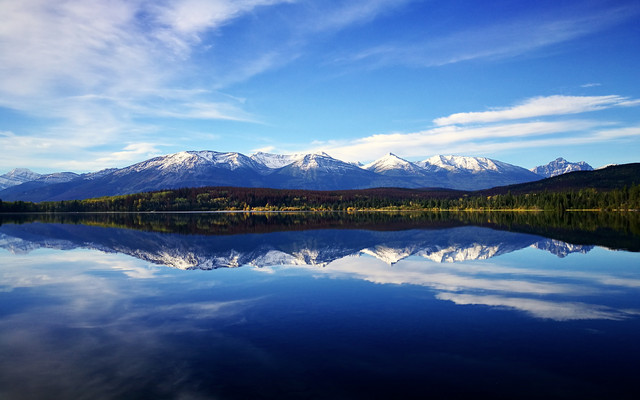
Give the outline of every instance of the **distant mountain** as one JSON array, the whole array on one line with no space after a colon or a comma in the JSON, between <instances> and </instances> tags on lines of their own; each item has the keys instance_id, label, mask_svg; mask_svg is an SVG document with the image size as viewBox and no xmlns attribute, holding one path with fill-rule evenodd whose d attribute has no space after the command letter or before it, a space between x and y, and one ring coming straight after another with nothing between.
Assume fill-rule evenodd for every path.
<instances>
[{"instance_id":1,"label":"distant mountain","mask_svg":"<svg viewBox=\"0 0 640 400\"><path fill-rule=\"evenodd\" d=\"M452 183L445 187L460 190L475 190L512 184L514 182L528 182L541 179L541 177L526 169L521 167L499 161L482 157L472 157L448 155L437 155L417 163L416 164L428 171L445 177L444 181Z\"/></svg>"},{"instance_id":2,"label":"distant mountain","mask_svg":"<svg viewBox=\"0 0 640 400\"><path fill-rule=\"evenodd\" d=\"M433 167L440 168L452 172L463 172L478 173L488 171L493 171L498 172L502 170L518 169L521 167L516 167L512 165L497 161L482 157L471 157L448 155L437 155L417 163L427 169Z\"/></svg>"},{"instance_id":3,"label":"distant mountain","mask_svg":"<svg viewBox=\"0 0 640 400\"><path fill-rule=\"evenodd\" d=\"M85 174L61 173L41 175L26 171L4 174L7 180L13 179L11 184L0 191L0 198L4 200L47 201L81 199L187 187L218 186L279 188L286 189L333 190L360 189L382 187L415 188L444 188L462 190L475 190L542 179L541 177L523 168L487 158L454 156L436 156L414 164L391 153L374 162L364 166L335 159L326 153L283 155L264 153L255 153L250 157L234 152L225 153L212 151L184 151L178 153L157 157L120 169L111 169ZM23 183L17 185L15 176L22 176Z\"/></svg>"},{"instance_id":4,"label":"distant mountain","mask_svg":"<svg viewBox=\"0 0 640 400\"><path fill-rule=\"evenodd\" d=\"M428 173L422 168L415 164L399 157L392 153L388 153L388 154L377 160L369 164L362 166L362 168L379 174L391 176L424 176Z\"/></svg>"},{"instance_id":5,"label":"distant mountain","mask_svg":"<svg viewBox=\"0 0 640 400\"><path fill-rule=\"evenodd\" d=\"M560 157L555 160L548 163L548 164L535 167L530 170L539 175L547 178L556 176L564 174L569 172L580 171L592 171L593 167L583 161L577 162L570 162Z\"/></svg>"},{"instance_id":6,"label":"distant mountain","mask_svg":"<svg viewBox=\"0 0 640 400\"><path fill-rule=\"evenodd\" d=\"M7 173L0 176L0 190L13 186L19 185L26 182L38 179L41 175L30 170L25 168L16 168L11 171Z\"/></svg>"},{"instance_id":7,"label":"distant mountain","mask_svg":"<svg viewBox=\"0 0 640 400\"><path fill-rule=\"evenodd\" d=\"M73 180L46 185L36 181L13 187L0 191L0 198L10 200L46 201L80 199L113 195L118 195L165 189L174 189L184 187L215 186L260 186L262 178L259 172L264 167L248 157L238 153L224 153L209 151L187 151L150 159L122 169L106 170L97 173L81 175Z\"/></svg>"},{"instance_id":8,"label":"distant mountain","mask_svg":"<svg viewBox=\"0 0 640 400\"><path fill-rule=\"evenodd\" d=\"M250 156L250 158L268 168L275 169L283 167L290 164L304 157L304 154L283 155L260 152L258 152Z\"/></svg>"},{"instance_id":9,"label":"distant mountain","mask_svg":"<svg viewBox=\"0 0 640 400\"><path fill-rule=\"evenodd\" d=\"M324 153L308 154L290 164L275 170L269 176L267 186L277 188L290 188L316 190L361 189L375 186L376 174L349 163L335 159Z\"/></svg>"}]
</instances>

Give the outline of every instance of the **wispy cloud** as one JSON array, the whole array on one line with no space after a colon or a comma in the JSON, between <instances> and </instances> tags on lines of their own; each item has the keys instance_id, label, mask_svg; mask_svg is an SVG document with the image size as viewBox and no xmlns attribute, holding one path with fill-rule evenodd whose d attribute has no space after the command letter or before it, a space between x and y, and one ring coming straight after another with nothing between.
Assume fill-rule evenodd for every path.
<instances>
[{"instance_id":1,"label":"wispy cloud","mask_svg":"<svg viewBox=\"0 0 640 400\"><path fill-rule=\"evenodd\" d=\"M161 154L161 153L156 144L150 143L133 143L125 146L123 150L121 151L114 152L108 155L97 159L96 162L108 165L115 161L117 162L126 161L131 161L142 158L147 158Z\"/></svg>"},{"instance_id":2,"label":"wispy cloud","mask_svg":"<svg viewBox=\"0 0 640 400\"><path fill-rule=\"evenodd\" d=\"M435 119L434 123L439 126L456 124L485 123L557 115L575 114L601 110L614 107L640 105L640 100L634 100L624 97L615 95L603 96L569 96L556 95L552 96L530 98L519 104L511 107L480 112L471 112L457 113L444 117Z\"/></svg>"},{"instance_id":3,"label":"wispy cloud","mask_svg":"<svg viewBox=\"0 0 640 400\"><path fill-rule=\"evenodd\" d=\"M347 1L340 1L336 4L327 7L328 3L323 5L322 3L313 4L311 10L315 15L322 15L322 18L311 18L305 19L304 24L298 25L301 31L309 31L313 32L326 31L334 32L353 25L371 21L379 16L399 7L417 0L349 0Z\"/></svg>"},{"instance_id":4,"label":"wispy cloud","mask_svg":"<svg viewBox=\"0 0 640 400\"><path fill-rule=\"evenodd\" d=\"M50 168L63 163L62 169L119 166L105 163L129 160L136 152L126 147L134 143L147 143L164 130L154 118L181 120L218 120L256 122L257 118L245 110L243 100L214 91L213 78L196 81L191 58L205 43L206 36L259 7L289 2L288 0L218 1L186 0L152 2L140 1L65 0L61 1L26 0L18 2L0 2L0 15L7 16L0 29L0 107L11 109L33 118L47 118L45 129L8 132L0 136L0 144L7 155L1 164L11 167L28 163L33 169L43 165ZM97 147L112 146L110 153L94 152ZM68 154L67 161L60 160L60 154ZM157 152L137 152L139 156ZM251 71L245 77L260 71Z\"/></svg>"},{"instance_id":5,"label":"wispy cloud","mask_svg":"<svg viewBox=\"0 0 640 400\"><path fill-rule=\"evenodd\" d=\"M39 115L49 109L41 104L64 98L76 108L82 104L139 112L140 108L130 110L131 104L144 104L146 112L152 112L154 108L170 108L175 105L189 110L189 103L215 94L197 87L185 90L178 81L189 71L185 61L202 41L201 36L209 31L217 29L241 15L259 6L275 4L279 1L217 1L187 0L153 3L141 1L65 1L53 3L39 0L27 0L19 2L2 2L0 13L11 16L0 30L0 42L4 45L0 56L0 106ZM236 109L228 116L229 107L226 103L209 102L208 108L216 112L198 113L185 112L175 117L187 118L237 119Z\"/></svg>"},{"instance_id":6,"label":"wispy cloud","mask_svg":"<svg viewBox=\"0 0 640 400\"><path fill-rule=\"evenodd\" d=\"M586 140L583 131L606 126L607 122L580 120L571 120L567 121L540 121L483 126L468 127L450 126L432 128L423 131L408 133L401 133L379 134L353 140L337 141L320 141L315 143L309 151L316 151L323 150L335 157L351 161L358 161L366 154L372 159L379 157L390 151L408 157L423 157L443 153L466 154L478 152L482 153L487 150L496 151L507 148L500 148L504 145L511 149L531 146L531 138L550 136L549 143L558 139L558 135L573 134Z\"/></svg>"},{"instance_id":7,"label":"wispy cloud","mask_svg":"<svg viewBox=\"0 0 640 400\"><path fill-rule=\"evenodd\" d=\"M47 127L23 132L16 129L0 138L3 150L14 149L15 160L4 159L2 164L11 167L28 162L33 168L41 164L53 166L51 161L66 153L75 160L65 163L64 170L82 164L82 170L96 166L96 160L107 162L123 161L135 153L125 147L133 143L147 143L167 131L156 119L260 122L258 117L247 110L244 100L223 93L229 86L289 63L298 58L304 48L319 32L332 33L357 23L370 21L386 11L404 4L409 0L386 1L380 0L337 1L325 4L304 3L293 0L175 0L170 1L118 0L65 0L54 2L42 0L0 2L0 14L7 17L0 27L0 107L14 110L31 118L47 118ZM301 18L280 18L278 25L262 11L278 6L286 7ZM252 18L252 24L240 24L241 34L232 38L238 45L227 44L224 28L244 18ZM112 146L111 153L95 154L94 147ZM89 155L78 160L77 154Z\"/></svg>"}]
</instances>

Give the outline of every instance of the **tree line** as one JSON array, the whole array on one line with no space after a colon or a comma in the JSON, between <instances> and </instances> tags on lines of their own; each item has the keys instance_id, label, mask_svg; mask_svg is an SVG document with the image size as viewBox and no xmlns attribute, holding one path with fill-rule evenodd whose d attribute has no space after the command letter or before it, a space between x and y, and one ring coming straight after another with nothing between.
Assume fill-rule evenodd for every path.
<instances>
[{"instance_id":1,"label":"tree line","mask_svg":"<svg viewBox=\"0 0 640 400\"><path fill-rule=\"evenodd\" d=\"M345 211L368 210L444 210L453 211L476 210L538 210L562 212L569 210L630 211L640 210L640 184L611 190L599 190L592 188L556 192L544 191L521 194L504 194L486 195L476 192L462 192L450 190L430 190L390 188L378 189L334 191L316 191L260 188L215 187L186 188L98 198L34 203L21 201L9 202L0 201L0 212L134 212L157 211Z\"/></svg>"}]
</instances>

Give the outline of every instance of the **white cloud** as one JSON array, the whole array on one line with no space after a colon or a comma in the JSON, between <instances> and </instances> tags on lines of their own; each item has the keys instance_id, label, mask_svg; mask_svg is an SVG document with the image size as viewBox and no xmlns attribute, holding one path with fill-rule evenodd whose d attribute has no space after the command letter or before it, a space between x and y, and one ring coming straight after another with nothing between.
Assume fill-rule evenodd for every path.
<instances>
[{"instance_id":1,"label":"white cloud","mask_svg":"<svg viewBox=\"0 0 640 400\"><path fill-rule=\"evenodd\" d=\"M139 0L115 0L107 2L100 0L64 0L53 2L42 0L26 0L15 2L0 2L0 15L7 16L0 29L0 107L16 110L31 118L47 118L44 129L30 128L24 132L16 131L0 135L0 144L5 154L0 167L12 168L18 165L51 168L88 170L95 167L114 167L113 162L129 160L136 152L129 149L96 152L95 148L120 147L123 143L150 142L168 129L149 118L220 120L256 122L256 118L244 109L244 100L212 90L214 77L192 83L188 80L198 73L190 65L192 53L203 45L204 35L259 7L290 1L269 0L239 1L222 0L214 1L182 0L154 2ZM244 73L245 78L270 67L270 63L262 63L254 70Z\"/></svg>"},{"instance_id":2,"label":"white cloud","mask_svg":"<svg viewBox=\"0 0 640 400\"><path fill-rule=\"evenodd\" d=\"M258 7L292 2L295 0L245 0L241 1L227 0L180 0L176 1L165 1L149 8L154 14L153 18L158 25L154 35L179 54L189 53L192 44L201 42L201 36L203 32L221 27L236 18L253 10Z\"/></svg>"},{"instance_id":3,"label":"white cloud","mask_svg":"<svg viewBox=\"0 0 640 400\"><path fill-rule=\"evenodd\" d=\"M133 143L124 147L122 151L115 152L103 157L97 159L97 162L109 165L115 161L119 162L124 161L132 161L152 157L161 154L161 153L156 144L150 143Z\"/></svg>"},{"instance_id":4,"label":"white cloud","mask_svg":"<svg viewBox=\"0 0 640 400\"><path fill-rule=\"evenodd\" d=\"M250 120L247 113L240 110L237 101L225 96L224 101L214 100L219 94L196 86L188 88L178 81L192 73L186 63L195 46L199 46L202 34L216 29L259 6L280 3L274 0L241 1L213 1L191 0L156 2L116 0L106 2L99 0L65 0L54 2L39 0L26 0L18 2L0 2L0 15L9 16L0 28L0 106L37 116L54 117L74 125L74 117L79 113L94 121L103 121L105 115L120 121L137 116L154 116L167 110L175 110L168 116L175 118Z\"/></svg>"},{"instance_id":5,"label":"white cloud","mask_svg":"<svg viewBox=\"0 0 640 400\"><path fill-rule=\"evenodd\" d=\"M640 100L632 100L626 97L616 95L600 96L571 96L553 95L555 96L537 97L528 99L521 103L511 107L480 112L472 112L456 113L448 116L435 119L434 123L440 126L457 124L484 123L531 118L536 117L573 114L595 111L615 107L640 105Z\"/></svg>"},{"instance_id":6,"label":"white cloud","mask_svg":"<svg viewBox=\"0 0 640 400\"><path fill-rule=\"evenodd\" d=\"M373 20L382 14L388 12L392 9L399 7L415 0L350 0L344 1L337 5L333 5L329 8L325 8L321 3L312 6L317 8L313 9L315 15L322 15L321 18L313 18L305 19L304 25L300 25L299 29L303 31L336 31L352 25Z\"/></svg>"}]
</instances>

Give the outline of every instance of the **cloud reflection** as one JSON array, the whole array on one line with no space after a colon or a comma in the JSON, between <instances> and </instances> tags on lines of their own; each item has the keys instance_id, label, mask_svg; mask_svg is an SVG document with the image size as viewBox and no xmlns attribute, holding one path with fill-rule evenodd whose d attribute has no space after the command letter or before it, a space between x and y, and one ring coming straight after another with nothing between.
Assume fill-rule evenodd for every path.
<instances>
[{"instance_id":1,"label":"cloud reflection","mask_svg":"<svg viewBox=\"0 0 640 400\"><path fill-rule=\"evenodd\" d=\"M628 317L633 313L613 309L608 307L588 304L579 302L566 302L531 299L527 298L507 297L496 295L479 295L448 293L440 293L435 296L441 300L448 300L460 305L484 305L492 307L504 307L523 311L534 317L560 321L577 320L596 319L621 320Z\"/></svg>"},{"instance_id":2,"label":"cloud reflection","mask_svg":"<svg viewBox=\"0 0 640 400\"><path fill-rule=\"evenodd\" d=\"M197 382L192 360L197 358L198 347L191 340L177 340L178 336L198 340L208 339L203 344L210 354L232 354L260 365L265 354L246 341L226 335L221 328L244 321L243 314L261 299L248 297L216 299L210 289L216 281L199 283L197 277L166 274L167 270L120 254L98 253L92 250L55 251L39 250L31 253L29 257L0 255L0 281L5 290L1 294L4 304L12 304L11 309L0 312L0 346L3 356L0 365L0 397L11 399L63 398L90 399L130 398L142 393L153 398L189 398L203 382Z\"/></svg>"},{"instance_id":3,"label":"cloud reflection","mask_svg":"<svg viewBox=\"0 0 640 400\"><path fill-rule=\"evenodd\" d=\"M622 320L639 314L640 310L616 308L597 303L607 300L610 295L631 291L636 295L640 280L629 277L624 278L598 271L565 270L534 268L528 266L536 262L516 266L474 261L462 264L444 264L428 262L415 258L404 260L391 266L369 256L344 258L333 262L322 268L311 268L312 274L317 277L330 277L334 279L356 279L381 284L425 286L435 291L435 299L451 301L460 305L481 305L522 311L533 317L561 321L595 319ZM574 300L588 298L593 304ZM304 267L282 267L287 268L310 268Z\"/></svg>"}]
</instances>

